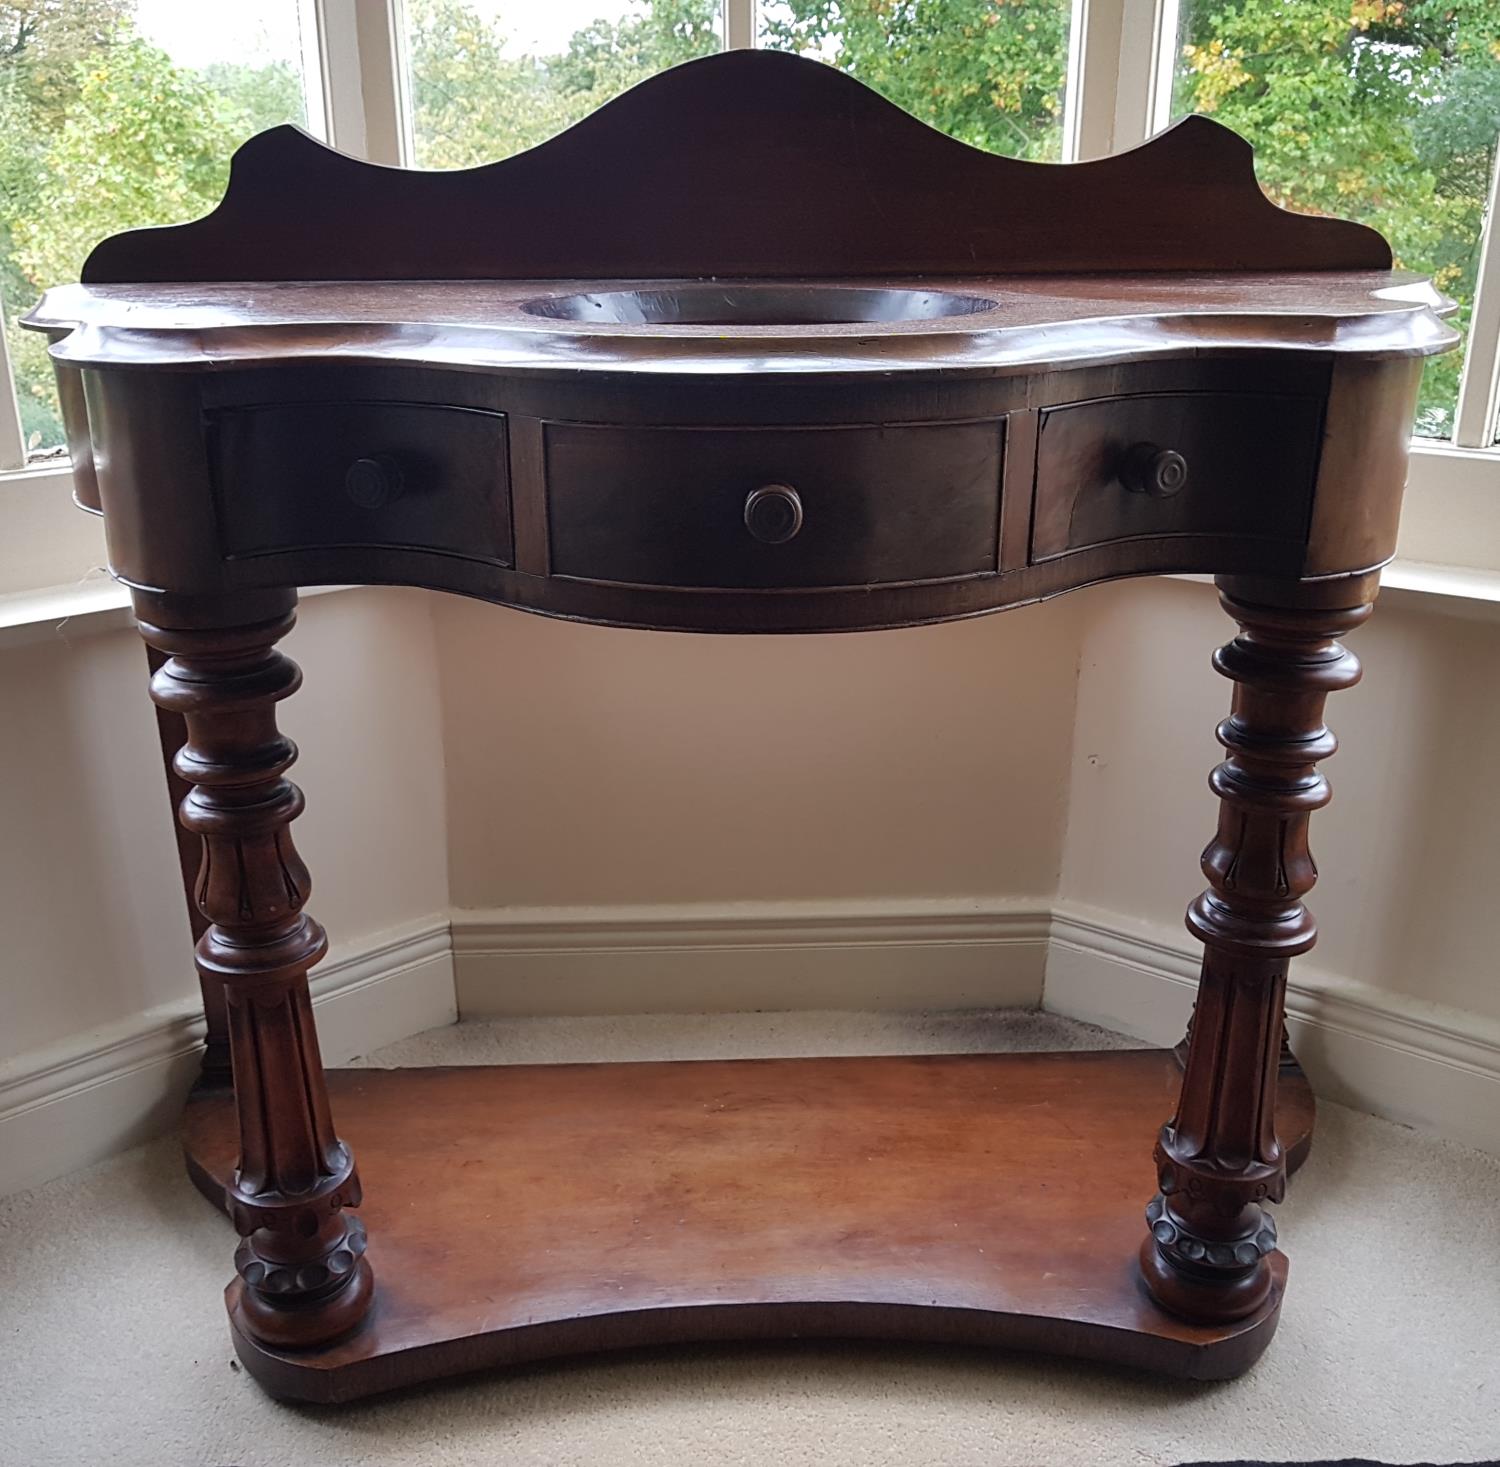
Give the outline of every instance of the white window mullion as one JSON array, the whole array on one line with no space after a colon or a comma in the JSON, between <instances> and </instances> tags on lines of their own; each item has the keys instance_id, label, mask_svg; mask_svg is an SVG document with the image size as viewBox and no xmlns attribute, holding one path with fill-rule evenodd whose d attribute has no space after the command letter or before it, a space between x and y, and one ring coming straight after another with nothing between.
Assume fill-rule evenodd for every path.
<instances>
[{"instance_id":1,"label":"white window mullion","mask_svg":"<svg viewBox=\"0 0 1500 1467\"><path fill-rule=\"evenodd\" d=\"M316 41L315 51L324 113L324 136L331 145L356 157L366 157L366 134L363 99L359 70L358 28L353 0L304 0L304 4L311 7Z\"/></svg>"},{"instance_id":2,"label":"white window mullion","mask_svg":"<svg viewBox=\"0 0 1500 1467\"><path fill-rule=\"evenodd\" d=\"M1175 45L1177 0L1075 0L1065 101L1064 160L1071 161L1099 157L1137 145L1154 131L1157 84L1163 52L1170 59Z\"/></svg>"},{"instance_id":3,"label":"white window mullion","mask_svg":"<svg viewBox=\"0 0 1500 1467\"><path fill-rule=\"evenodd\" d=\"M4 331L0 331L0 472L24 469L27 463L27 446L22 428Z\"/></svg>"},{"instance_id":4,"label":"white window mullion","mask_svg":"<svg viewBox=\"0 0 1500 1467\"><path fill-rule=\"evenodd\" d=\"M1497 156L1491 185L1464 366L1461 378L1453 441L1461 448L1489 448L1495 444L1500 422L1500 242L1497 238L1497 218L1500 214L1500 147Z\"/></svg>"},{"instance_id":5,"label":"white window mullion","mask_svg":"<svg viewBox=\"0 0 1500 1467\"><path fill-rule=\"evenodd\" d=\"M401 165L411 157L411 146L405 70L402 60L404 37L402 0L310 0L314 10L329 141L341 150L382 164Z\"/></svg>"},{"instance_id":6,"label":"white window mullion","mask_svg":"<svg viewBox=\"0 0 1500 1467\"><path fill-rule=\"evenodd\" d=\"M1124 0L1126 11L1121 59L1121 79L1116 116L1116 149L1138 145L1168 125L1171 120L1172 91L1178 47L1180 0Z\"/></svg>"},{"instance_id":7,"label":"white window mullion","mask_svg":"<svg viewBox=\"0 0 1500 1467\"><path fill-rule=\"evenodd\" d=\"M724 0L723 18L724 22L725 49L748 49L756 46L756 0Z\"/></svg>"},{"instance_id":8,"label":"white window mullion","mask_svg":"<svg viewBox=\"0 0 1500 1467\"><path fill-rule=\"evenodd\" d=\"M1181 0L1136 0L1136 3L1152 4L1156 12L1152 32L1145 92L1141 100L1146 121L1143 139L1167 127L1172 119L1173 89L1179 52L1179 31L1181 16Z\"/></svg>"},{"instance_id":9,"label":"white window mullion","mask_svg":"<svg viewBox=\"0 0 1500 1467\"><path fill-rule=\"evenodd\" d=\"M325 142L332 139L329 111L328 80L324 58L326 50L321 29L318 0L296 0L299 36L301 47L301 73L307 120L307 130Z\"/></svg>"},{"instance_id":10,"label":"white window mullion","mask_svg":"<svg viewBox=\"0 0 1500 1467\"><path fill-rule=\"evenodd\" d=\"M366 132L366 156L372 161L393 165L409 164L414 155L405 51L405 20L403 0L359 0L355 7L359 21L359 59Z\"/></svg>"},{"instance_id":11,"label":"white window mullion","mask_svg":"<svg viewBox=\"0 0 1500 1467\"><path fill-rule=\"evenodd\" d=\"M1094 55L1105 59L1118 50L1118 11L1121 0L1073 0L1065 71L1061 157L1065 163L1109 152L1108 128L1101 130L1098 123L1104 114L1103 95L1108 89L1112 102L1114 66L1092 64Z\"/></svg>"}]
</instances>

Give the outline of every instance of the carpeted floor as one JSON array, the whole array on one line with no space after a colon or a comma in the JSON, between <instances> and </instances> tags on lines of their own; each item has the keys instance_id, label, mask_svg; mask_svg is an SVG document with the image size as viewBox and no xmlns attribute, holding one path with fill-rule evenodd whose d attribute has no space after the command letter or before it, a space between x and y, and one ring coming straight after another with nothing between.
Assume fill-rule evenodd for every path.
<instances>
[{"instance_id":1,"label":"carpeted floor","mask_svg":"<svg viewBox=\"0 0 1500 1467\"><path fill-rule=\"evenodd\" d=\"M229 1273L230 1230L183 1178L174 1141L164 1140L0 1205L0 1463L5 1467L315 1467L370 1463L430 1467L735 1464L763 1467L1165 1463L1254 1457L1282 1460L1359 1456L1396 1461L1477 1461L1500 1456L1500 1162L1331 1105L1323 1107L1313 1156L1279 1213L1293 1278L1279 1333L1265 1358L1242 1380L1213 1386L1164 1382L1118 1370L968 1351L835 1345L688 1348L546 1365L337 1409L290 1408L270 1402L232 1361L218 1294ZM1102 1047L1125 1041L1042 1015L755 1014L468 1024L419 1036L371 1057L370 1064L442 1063Z\"/></svg>"}]
</instances>

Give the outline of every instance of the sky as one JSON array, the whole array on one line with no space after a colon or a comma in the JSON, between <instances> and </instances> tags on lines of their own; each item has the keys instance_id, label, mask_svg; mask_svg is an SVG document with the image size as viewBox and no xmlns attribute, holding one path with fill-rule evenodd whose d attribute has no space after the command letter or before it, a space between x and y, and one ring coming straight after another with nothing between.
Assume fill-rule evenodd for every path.
<instances>
[{"instance_id":1,"label":"sky","mask_svg":"<svg viewBox=\"0 0 1500 1467\"><path fill-rule=\"evenodd\" d=\"M234 60L256 65L278 60L300 63L302 53L297 0L235 0L232 4L217 0L136 0L136 25L142 36L169 54L179 65L197 68L213 62Z\"/></svg>"},{"instance_id":2,"label":"sky","mask_svg":"<svg viewBox=\"0 0 1500 1467\"><path fill-rule=\"evenodd\" d=\"M136 0L137 25L141 33L182 65L197 68L213 62L233 60L260 65L274 60L301 61L298 0L233 0ZM555 54L564 50L574 31L595 18L619 19L634 9L626 0L468 0L473 9L487 19L500 21L500 29L511 38L511 48L518 54Z\"/></svg>"}]
</instances>

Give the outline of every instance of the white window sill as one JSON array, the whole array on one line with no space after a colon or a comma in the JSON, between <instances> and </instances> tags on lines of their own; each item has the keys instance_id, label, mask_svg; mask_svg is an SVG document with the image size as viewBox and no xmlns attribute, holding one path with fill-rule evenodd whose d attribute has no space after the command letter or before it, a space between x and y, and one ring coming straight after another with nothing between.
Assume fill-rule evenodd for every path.
<instances>
[{"instance_id":1,"label":"white window sill","mask_svg":"<svg viewBox=\"0 0 1500 1467\"><path fill-rule=\"evenodd\" d=\"M48 642L66 643L82 637L134 627L129 591L100 572L85 582L0 595L0 652L17 646ZM360 588L339 585L306 588L300 592L302 599Z\"/></svg>"},{"instance_id":2,"label":"white window sill","mask_svg":"<svg viewBox=\"0 0 1500 1467\"><path fill-rule=\"evenodd\" d=\"M1382 573L1380 605L1417 606L1439 613L1471 619L1500 621L1500 571L1439 564L1398 558Z\"/></svg>"},{"instance_id":3,"label":"white window sill","mask_svg":"<svg viewBox=\"0 0 1500 1467\"><path fill-rule=\"evenodd\" d=\"M79 584L15 592L0 597L0 649L41 641L68 640L77 635L90 635L133 625L128 591L101 573Z\"/></svg>"},{"instance_id":4,"label":"white window sill","mask_svg":"<svg viewBox=\"0 0 1500 1467\"><path fill-rule=\"evenodd\" d=\"M17 646L48 642L69 642L77 638L133 627L129 592L102 574L78 584L0 595L0 651ZM1416 609L1473 620L1500 622L1500 572L1398 559L1382 575L1381 605ZM303 598L357 589L350 586L308 587L301 592ZM1194 575L1171 578L1209 584L1212 578Z\"/></svg>"}]
</instances>

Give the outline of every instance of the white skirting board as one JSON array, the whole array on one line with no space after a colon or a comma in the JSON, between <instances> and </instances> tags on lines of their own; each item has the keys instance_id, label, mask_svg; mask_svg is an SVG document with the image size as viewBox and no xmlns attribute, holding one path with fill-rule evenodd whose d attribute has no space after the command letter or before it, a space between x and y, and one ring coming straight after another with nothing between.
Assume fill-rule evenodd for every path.
<instances>
[{"instance_id":1,"label":"white skirting board","mask_svg":"<svg viewBox=\"0 0 1500 1467\"><path fill-rule=\"evenodd\" d=\"M1166 1045L1180 1039L1191 1005L1199 957L1187 935L1138 926L1122 915L1080 907L938 899L900 902L854 901L453 911L344 950L316 971L313 984L323 1056L330 1065L458 1017L802 1009L962 1009L1036 1005ZM1293 1042L1319 1094L1500 1155L1500 1024L1298 965L1287 1001ZM194 1003L186 1002L0 1064L0 1196L39 1184L172 1128L197 1069L204 1025Z\"/></svg>"},{"instance_id":2,"label":"white skirting board","mask_svg":"<svg viewBox=\"0 0 1500 1467\"><path fill-rule=\"evenodd\" d=\"M606 908L455 910L452 915L459 1013L473 1019L535 1014L768 1010L808 1008L952 1009L1033 1004L1159 1044L1175 1044L1184 1032L1195 989L1200 952L1187 933L1144 927L1121 914L1078 906L937 899L904 903L869 901ZM1500 1023L1323 972L1298 959L1287 999L1293 1044L1319 1095L1500 1155Z\"/></svg>"},{"instance_id":3,"label":"white skirting board","mask_svg":"<svg viewBox=\"0 0 1500 1467\"><path fill-rule=\"evenodd\" d=\"M1324 972L1298 958L1293 963L1287 998L1288 1027L1293 1047L1318 1095L1495 1154L1500 1154L1500 1022ZM1178 1042L1192 1008L1201 951L1187 934L1136 925L1119 914L1064 903L1054 912L1046 972L1044 1006L1047 1010L1122 1031L1158 1045Z\"/></svg>"},{"instance_id":4,"label":"white skirting board","mask_svg":"<svg viewBox=\"0 0 1500 1467\"><path fill-rule=\"evenodd\" d=\"M598 1014L827 1009L909 1010L1033 1006L1041 1000L1050 916L1040 899L988 904L975 899L906 899L604 907L455 910L451 913L459 1010L466 1019L539 1014Z\"/></svg>"},{"instance_id":5,"label":"white skirting board","mask_svg":"<svg viewBox=\"0 0 1500 1467\"><path fill-rule=\"evenodd\" d=\"M0 1064L0 1197L93 1163L174 1126L201 1062L204 1022L197 1000L185 1000ZM410 926L373 935L360 945L336 953L315 971L312 987L324 1063L337 1064L394 1040L456 1020L451 946L446 914Z\"/></svg>"}]
</instances>

